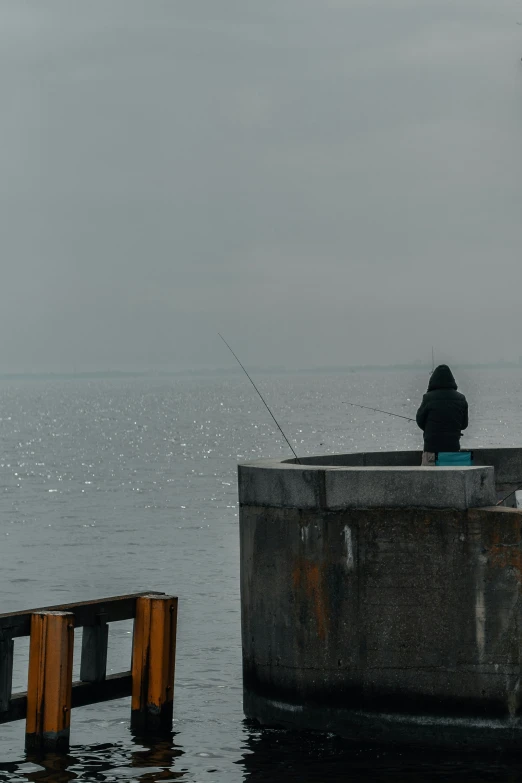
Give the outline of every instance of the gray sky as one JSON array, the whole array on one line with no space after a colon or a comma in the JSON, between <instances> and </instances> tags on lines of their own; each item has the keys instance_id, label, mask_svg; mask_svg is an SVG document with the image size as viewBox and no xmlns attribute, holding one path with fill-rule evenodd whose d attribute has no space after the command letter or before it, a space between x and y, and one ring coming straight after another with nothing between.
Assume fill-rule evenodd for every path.
<instances>
[{"instance_id":1,"label":"gray sky","mask_svg":"<svg viewBox=\"0 0 522 783\"><path fill-rule=\"evenodd\" d=\"M230 359L215 333L221 329L246 363L298 366L430 359L431 345L450 361L477 361L522 355L522 26L522 2L508 0L91 0L0 0L0 212L2 251L0 298L0 370L149 367L226 366Z\"/></svg>"}]
</instances>

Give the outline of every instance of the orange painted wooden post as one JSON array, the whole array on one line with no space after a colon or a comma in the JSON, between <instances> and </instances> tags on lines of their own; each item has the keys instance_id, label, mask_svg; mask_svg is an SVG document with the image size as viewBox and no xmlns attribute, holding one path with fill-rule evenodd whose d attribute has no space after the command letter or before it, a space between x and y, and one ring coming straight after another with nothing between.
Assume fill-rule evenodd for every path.
<instances>
[{"instance_id":1,"label":"orange painted wooden post","mask_svg":"<svg viewBox=\"0 0 522 783\"><path fill-rule=\"evenodd\" d=\"M177 597L151 595L137 598L133 640L132 667L132 704L131 725L134 731L149 734L161 733L172 730L177 613Z\"/></svg>"},{"instance_id":2,"label":"orange painted wooden post","mask_svg":"<svg viewBox=\"0 0 522 783\"><path fill-rule=\"evenodd\" d=\"M67 750L69 745L74 634L74 615L68 612L54 611L42 611L32 615L31 624L27 702L26 737L26 749Z\"/></svg>"}]
</instances>

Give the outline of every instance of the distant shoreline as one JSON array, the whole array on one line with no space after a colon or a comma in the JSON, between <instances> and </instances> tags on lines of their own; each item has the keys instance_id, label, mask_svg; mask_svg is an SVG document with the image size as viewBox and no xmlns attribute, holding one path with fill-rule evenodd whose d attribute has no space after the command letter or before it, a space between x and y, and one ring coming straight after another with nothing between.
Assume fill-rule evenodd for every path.
<instances>
[{"instance_id":1,"label":"distant shoreline","mask_svg":"<svg viewBox=\"0 0 522 783\"><path fill-rule=\"evenodd\" d=\"M19 373L0 373L0 381L33 380L85 380L108 379L143 379L189 377L217 377L238 376L242 374L242 370L237 367L228 368L211 368L164 371L91 371L72 373L49 372ZM247 367L249 372L260 375L301 375L344 374L348 375L359 372L431 372L431 366L419 364L394 364L392 365L357 365L344 367L332 366L304 368L264 367L251 366ZM522 365L518 363L504 362L488 363L451 364L457 370L522 370Z\"/></svg>"}]
</instances>

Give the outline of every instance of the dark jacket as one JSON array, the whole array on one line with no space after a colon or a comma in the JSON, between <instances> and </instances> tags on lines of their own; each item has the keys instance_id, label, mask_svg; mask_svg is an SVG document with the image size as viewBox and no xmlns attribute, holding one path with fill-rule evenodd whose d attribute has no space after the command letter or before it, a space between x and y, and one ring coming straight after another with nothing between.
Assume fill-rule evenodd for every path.
<instances>
[{"instance_id":1,"label":"dark jacket","mask_svg":"<svg viewBox=\"0 0 522 783\"><path fill-rule=\"evenodd\" d=\"M424 431L424 451L433 452L458 452L460 448L460 439L461 433L468 425L468 406L465 396L457 391L457 385L449 367L445 365L440 365L432 372L427 392L424 396L416 416L417 425Z\"/></svg>"}]
</instances>

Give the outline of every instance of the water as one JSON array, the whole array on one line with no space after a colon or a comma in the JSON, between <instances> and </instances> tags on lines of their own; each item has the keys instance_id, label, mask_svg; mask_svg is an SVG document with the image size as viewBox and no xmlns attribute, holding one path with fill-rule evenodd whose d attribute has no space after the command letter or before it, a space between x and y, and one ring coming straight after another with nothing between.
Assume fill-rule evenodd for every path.
<instances>
[{"instance_id":1,"label":"water","mask_svg":"<svg viewBox=\"0 0 522 783\"><path fill-rule=\"evenodd\" d=\"M128 699L73 711L70 755L30 760L23 755L24 722L0 726L0 781L37 781L235 781L420 779L427 780L518 780L522 775L508 762L486 760L417 758L370 749L354 751L334 737L305 737L278 731L262 731L244 721L241 704L241 668L236 461L288 453L263 407L244 376L224 378L18 382L0 384L0 611L10 611L151 589L177 594L180 598L174 723L172 740L149 744L130 735ZM258 384L299 454L421 447L420 433L412 423L343 405L345 399L413 416L427 381L425 373L388 373L300 376L260 376ZM470 403L472 427L462 446L521 445L522 417L517 404L522 391L522 371L473 371L458 377ZM108 671L129 668L132 626L124 623L110 626ZM28 640L15 641L14 691L24 690L27 677ZM80 657L75 654L76 675Z\"/></svg>"}]
</instances>

